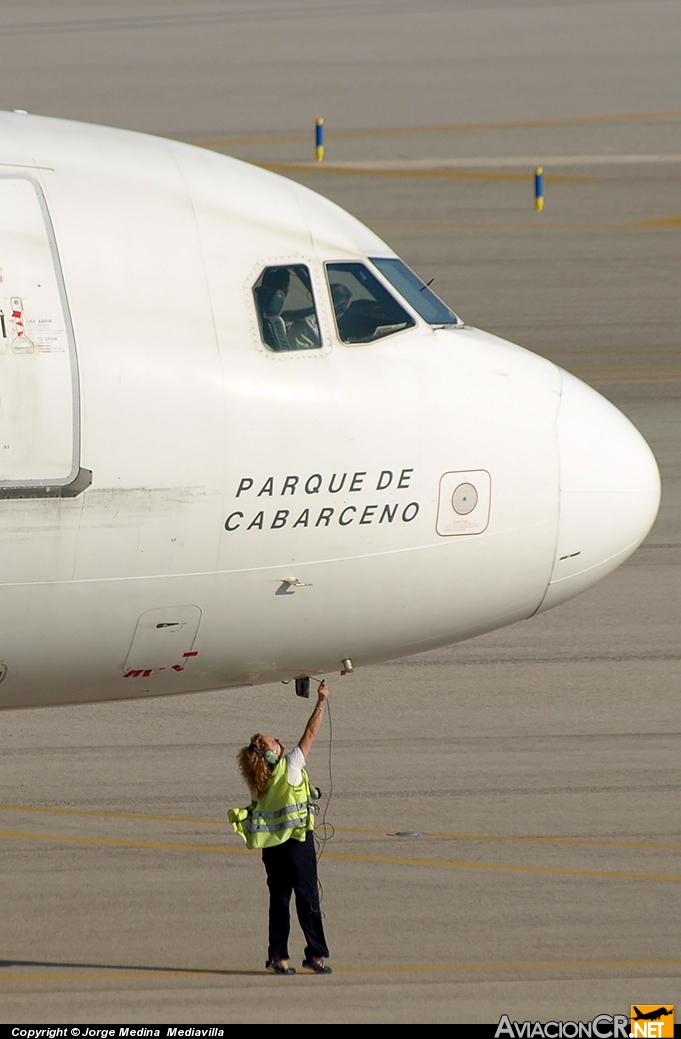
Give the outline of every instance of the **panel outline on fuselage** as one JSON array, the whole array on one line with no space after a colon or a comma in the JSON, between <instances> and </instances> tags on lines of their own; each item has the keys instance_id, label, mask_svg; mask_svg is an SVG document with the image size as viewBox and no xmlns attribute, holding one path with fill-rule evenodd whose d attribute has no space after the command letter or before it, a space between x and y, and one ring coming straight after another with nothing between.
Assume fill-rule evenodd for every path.
<instances>
[{"instance_id":1,"label":"panel outline on fuselage","mask_svg":"<svg viewBox=\"0 0 681 1039\"><path fill-rule=\"evenodd\" d=\"M0 482L0 499L10 499L40 497L73 497L83 492L92 483L92 472L80 467L81 416L80 381L74 329L56 237L45 195L41 183L28 173L0 173L0 180L21 180L29 182L34 190L43 219L63 315L70 362L72 399L72 460L70 473L66 477L51 479L6 481Z\"/></svg>"}]
</instances>

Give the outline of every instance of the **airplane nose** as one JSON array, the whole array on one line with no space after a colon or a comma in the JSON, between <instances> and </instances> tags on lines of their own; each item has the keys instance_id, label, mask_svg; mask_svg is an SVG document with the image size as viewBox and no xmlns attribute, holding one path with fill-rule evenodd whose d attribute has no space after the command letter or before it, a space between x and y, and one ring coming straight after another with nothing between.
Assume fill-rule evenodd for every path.
<instances>
[{"instance_id":1,"label":"airplane nose","mask_svg":"<svg viewBox=\"0 0 681 1039\"><path fill-rule=\"evenodd\" d=\"M651 449L632 423L612 404L590 387L565 371L561 371L562 389L558 420L558 447L560 463L560 511L557 547L551 579L538 613L560 604L596 583L620 565L641 543L653 525L659 508L661 490L659 470Z\"/></svg>"}]
</instances>

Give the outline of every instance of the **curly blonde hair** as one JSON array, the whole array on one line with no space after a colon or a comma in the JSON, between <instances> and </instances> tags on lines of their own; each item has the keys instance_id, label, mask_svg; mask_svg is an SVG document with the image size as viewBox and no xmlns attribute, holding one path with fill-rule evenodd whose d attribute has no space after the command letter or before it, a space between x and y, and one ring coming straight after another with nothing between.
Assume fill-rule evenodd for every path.
<instances>
[{"instance_id":1,"label":"curly blonde hair","mask_svg":"<svg viewBox=\"0 0 681 1039\"><path fill-rule=\"evenodd\" d=\"M262 796L265 792L272 774L272 770L262 755L249 746L245 746L239 752L237 760L241 773L249 789L255 798ZM251 745L258 748L263 753L269 749L262 734L256 733L251 738Z\"/></svg>"}]
</instances>

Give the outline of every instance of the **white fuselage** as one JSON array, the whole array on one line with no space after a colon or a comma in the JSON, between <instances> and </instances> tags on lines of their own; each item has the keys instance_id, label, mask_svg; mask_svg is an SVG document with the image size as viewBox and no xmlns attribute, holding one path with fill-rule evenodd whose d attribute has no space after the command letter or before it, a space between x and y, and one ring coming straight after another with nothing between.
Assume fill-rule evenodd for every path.
<instances>
[{"instance_id":1,"label":"white fuselage","mask_svg":"<svg viewBox=\"0 0 681 1039\"><path fill-rule=\"evenodd\" d=\"M414 326L372 343L348 345L339 338L324 264L394 254L373 233L328 201L289 181L206 150L127 132L12 114L1 115L0 228L9 228L9 259L0 253L0 301L8 323L1 353L0 525L3 549L0 567L0 707L14 707L176 693L271 681L338 670L344 657L362 665L443 645L518 621L571 597L617 567L646 536L659 505L659 477L652 454L633 426L602 397L543 358L468 326L431 327L412 310ZM273 353L261 339L252 287L264 267L304 263L311 274L322 346L315 350ZM470 513L452 503L471 485L476 499ZM47 229L42 240L34 197L43 205Z\"/></svg>"}]
</instances>

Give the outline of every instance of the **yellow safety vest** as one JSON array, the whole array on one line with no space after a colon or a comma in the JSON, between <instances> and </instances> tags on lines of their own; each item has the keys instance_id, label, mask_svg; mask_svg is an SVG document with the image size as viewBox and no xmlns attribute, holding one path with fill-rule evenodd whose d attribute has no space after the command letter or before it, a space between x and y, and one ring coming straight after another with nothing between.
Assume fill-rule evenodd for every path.
<instances>
[{"instance_id":1,"label":"yellow safety vest","mask_svg":"<svg viewBox=\"0 0 681 1039\"><path fill-rule=\"evenodd\" d=\"M230 809L228 815L235 832L243 837L249 848L266 848L280 845L290 838L304 842L307 832L314 829L313 813L310 809L311 791L307 773L303 768L301 783L293 787L288 781L288 763L283 756L274 767L266 791L247 808Z\"/></svg>"}]
</instances>

